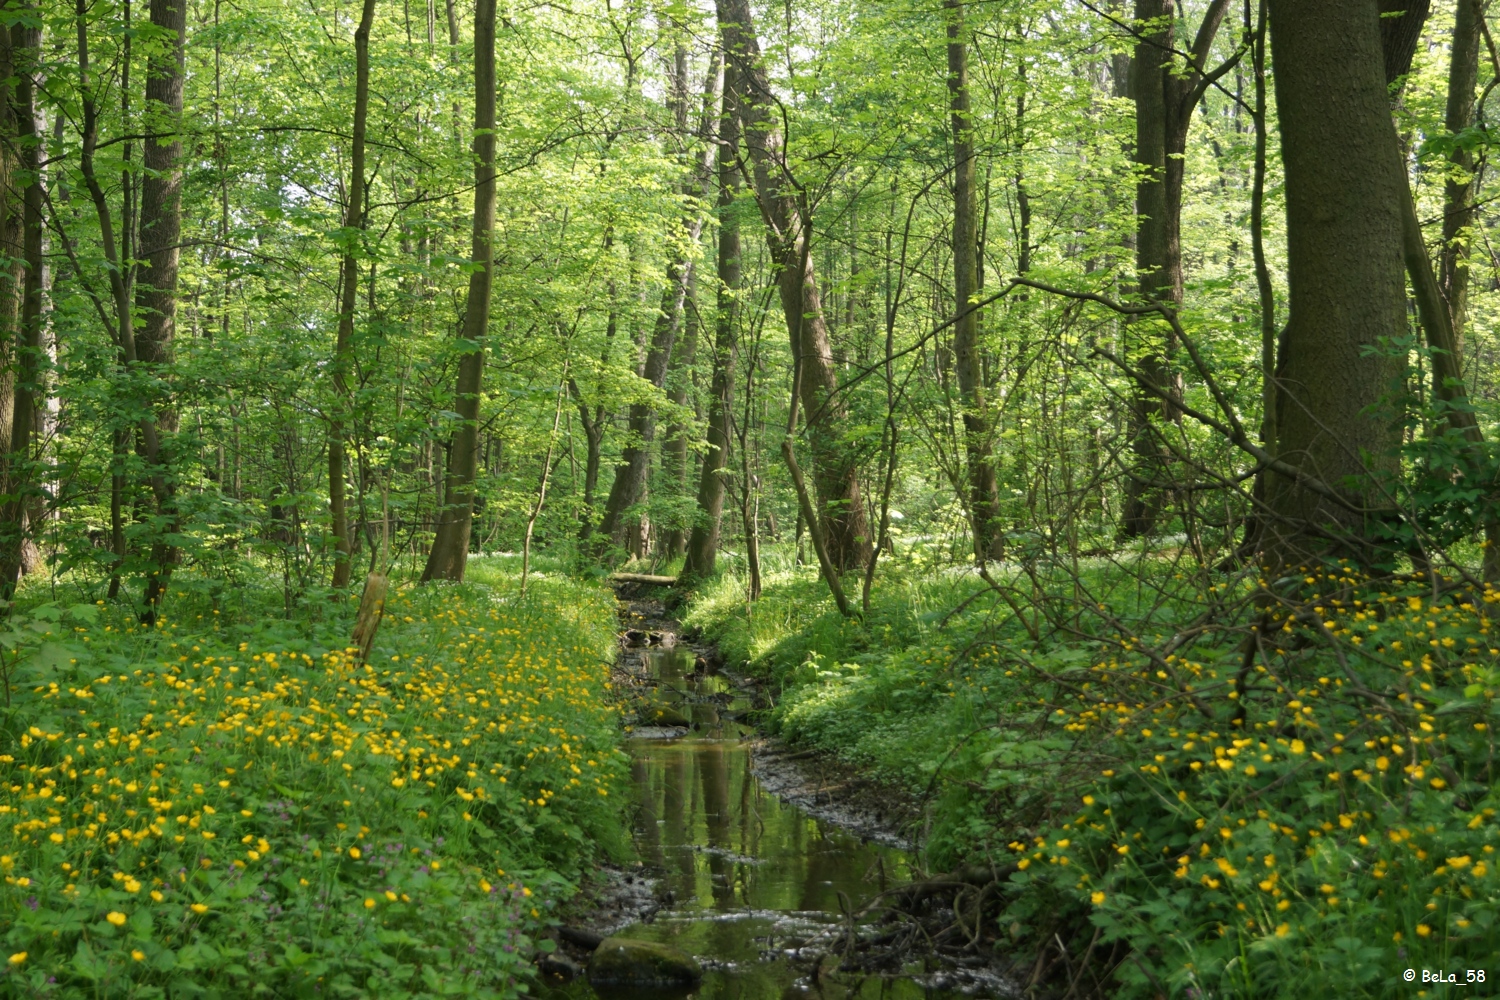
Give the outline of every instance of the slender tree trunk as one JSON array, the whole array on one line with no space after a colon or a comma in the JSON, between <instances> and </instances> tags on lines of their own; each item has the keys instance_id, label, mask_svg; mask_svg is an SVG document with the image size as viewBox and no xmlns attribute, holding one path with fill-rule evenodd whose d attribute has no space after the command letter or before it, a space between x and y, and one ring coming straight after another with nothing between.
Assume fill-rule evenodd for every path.
<instances>
[{"instance_id":1,"label":"slender tree trunk","mask_svg":"<svg viewBox=\"0 0 1500 1000\"><path fill-rule=\"evenodd\" d=\"M968 53L963 0L946 0L948 83L950 95L951 131L954 153L954 202L953 247L955 304L954 308L953 347L965 435L970 506L976 558L981 561L999 556L1000 529L997 479L985 399L983 369L979 343L979 316L972 304L978 290L975 178L976 164L968 74ZM1030 237L1023 234L1023 258L1027 251L1024 244Z\"/></svg>"},{"instance_id":2,"label":"slender tree trunk","mask_svg":"<svg viewBox=\"0 0 1500 1000\"><path fill-rule=\"evenodd\" d=\"M364 0L360 22L354 36L356 56L356 79L351 150L351 171L344 225L338 321L331 377L333 393L328 431L328 473L331 531L334 547L333 588L340 589L349 586L351 572L351 543L347 509L345 470L346 462L345 421L351 400L348 383L354 360L353 336L359 269L357 240L363 236L365 189L365 146L369 97L369 41L375 9L375 0Z\"/></svg>"},{"instance_id":3,"label":"slender tree trunk","mask_svg":"<svg viewBox=\"0 0 1500 1000\"><path fill-rule=\"evenodd\" d=\"M801 361L800 398L813 462L813 479L819 503L818 515L832 564L841 571L863 567L870 551L870 538L854 452L841 441L847 417L809 245L812 228L807 206L788 179L784 140L773 124L777 102L762 64L748 0L716 0L716 10L727 60L734 62L743 141L749 155L756 194L767 228L767 241L777 272L778 289L794 355Z\"/></svg>"},{"instance_id":4,"label":"slender tree trunk","mask_svg":"<svg viewBox=\"0 0 1500 1000\"><path fill-rule=\"evenodd\" d=\"M1342 504L1303 480L1280 475L1269 477L1267 499L1277 519L1268 525L1264 559L1273 573L1325 555L1346 555L1367 563L1376 556L1366 541L1368 511L1388 507L1378 479L1395 473L1396 430L1386 402L1402 366L1381 345L1402 336L1406 325L1401 209L1406 185L1388 109L1381 53L1381 22L1375 0L1316 6L1293 0L1269 0L1271 46L1286 188L1289 312L1278 376L1281 389L1276 456L1335 491Z\"/></svg>"},{"instance_id":5,"label":"slender tree trunk","mask_svg":"<svg viewBox=\"0 0 1500 1000\"><path fill-rule=\"evenodd\" d=\"M697 498L698 512L687 547L683 576L689 579L712 576L715 569L726 483L725 479L732 429L735 329L741 281L741 251L739 225L735 202L739 190L737 85L732 61L724 67L724 106L720 118L718 166L719 194L719 226L717 256L717 276L718 280L713 367L707 425L707 448L701 464Z\"/></svg>"},{"instance_id":6,"label":"slender tree trunk","mask_svg":"<svg viewBox=\"0 0 1500 1000\"><path fill-rule=\"evenodd\" d=\"M181 222L182 144L176 133L183 105L186 17L186 0L150 0L150 22L174 42L148 63L145 113L152 132L166 134L170 139L149 138L144 142L140 208L139 255L144 265L136 284L136 305L142 326L135 340L136 360L165 376L173 363ZM157 490L158 515L164 519L166 534L176 529L175 485L172 470L178 414L169 390L154 402L155 433L142 435L148 472L165 486ZM176 549L160 535L152 544L142 620L153 623L178 555Z\"/></svg>"},{"instance_id":7,"label":"slender tree trunk","mask_svg":"<svg viewBox=\"0 0 1500 1000\"><path fill-rule=\"evenodd\" d=\"M0 452L8 450L11 437L14 401L14 346L21 341L20 324L26 271L24 243L24 193L18 174L24 167L24 154L18 147L18 81L13 84L0 83L0 253L7 262L6 269L0 272ZM0 73L5 81L16 80L16 66L12 42L22 43L20 30L0 30Z\"/></svg>"},{"instance_id":8,"label":"slender tree trunk","mask_svg":"<svg viewBox=\"0 0 1500 1000\"><path fill-rule=\"evenodd\" d=\"M0 507L0 526L5 531L0 546L0 599L12 600L22 571L28 501L37 487L31 456L43 305L43 198L39 136L36 129L36 88L34 75L39 69L41 53L41 28L16 24L9 29L15 78L12 96L16 141L25 178L22 213L22 258L24 271L15 354L16 373L13 384L11 430L4 457L3 482L6 499Z\"/></svg>"},{"instance_id":9,"label":"slender tree trunk","mask_svg":"<svg viewBox=\"0 0 1500 1000\"><path fill-rule=\"evenodd\" d=\"M667 396L680 415L690 400L700 327L696 292L696 267L690 275L685 299L684 332L677 354L675 382ZM666 475L675 481L675 492L680 496L687 492L691 466L687 438L692 430L692 423L677 419L669 428L663 450L663 464ZM674 524L665 531L662 554L667 561L684 556L690 524Z\"/></svg>"},{"instance_id":10,"label":"slender tree trunk","mask_svg":"<svg viewBox=\"0 0 1500 1000\"><path fill-rule=\"evenodd\" d=\"M475 162L475 185L471 258L477 266L470 276L467 300L458 346L460 352L454 407L458 417L450 437L442 500L434 541L421 580L463 580L471 535L478 464L478 427L493 276L493 233L496 211L495 135L496 105L495 44L496 0L476 0L474 32L475 42L475 105L473 151Z\"/></svg>"},{"instance_id":11,"label":"slender tree trunk","mask_svg":"<svg viewBox=\"0 0 1500 1000\"><path fill-rule=\"evenodd\" d=\"M1477 212L1475 204L1475 166L1471 152L1456 146L1450 156L1452 171L1446 181L1440 278L1450 317L1457 360L1461 366L1464 330L1466 320L1470 249ZM1458 133L1473 125L1484 0L1458 0L1451 52L1445 124L1450 133Z\"/></svg>"},{"instance_id":12,"label":"slender tree trunk","mask_svg":"<svg viewBox=\"0 0 1500 1000\"><path fill-rule=\"evenodd\" d=\"M599 531L605 538L643 556L644 543L628 544L638 524L627 515L644 497L656 424L656 406L647 402L630 405L628 423L631 438L618 465ZM690 249L698 245L704 221L702 213L693 208L678 221L677 243L685 251L667 265L667 282L654 324L641 376L658 390L663 387L683 313L694 264ZM702 160L694 164L682 192L695 201L705 197L712 174L713 144L705 142ZM717 65L711 69L706 87L703 136L706 140L711 112L717 96ZM673 100L679 122L685 122L686 108L685 82L680 82ZM685 64L680 79L685 76Z\"/></svg>"},{"instance_id":13,"label":"slender tree trunk","mask_svg":"<svg viewBox=\"0 0 1500 1000\"><path fill-rule=\"evenodd\" d=\"M1175 63L1175 22L1180 13L1176 0L1136 0L1135 15L1140 31L1132 64L1132 93L1136 107L1135 161L1138 168L1136 219L1137 282L1140 296L1180 307L1184 293L1180 230L1186 143L1208 55L1228 7L1228 0L1213 0L1204 15L1191 49L1192 63L1185 74ZM1133 394L1128 423L1135 472L1126 483L1121 529L1125 537L1140 537L1154 531L1164 496L1150 481L1164 475L1164 461L1151 427L1153 420L1176 419L1176 408L1140 388ZM1136 362L1146 379L1180 397L1180 387L1169 363L1176 346L1169 339L1142 344ZM1148 329L1156 324L1133 324L1135 329Z\"/></svg>"}]
</instances>

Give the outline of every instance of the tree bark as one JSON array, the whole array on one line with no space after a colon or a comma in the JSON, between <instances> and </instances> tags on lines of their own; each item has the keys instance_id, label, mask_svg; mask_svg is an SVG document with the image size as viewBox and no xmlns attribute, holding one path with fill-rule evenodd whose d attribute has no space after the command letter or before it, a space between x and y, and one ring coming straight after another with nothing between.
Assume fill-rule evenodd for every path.
<instances>
[{"instance_id":1,"label":"tree bark","mask_svg":"<svg viewBox=\"0 0 1500 1000\"><path fill-rule=\"evenodd\" d=\"M674 256L667 268L666 283L641 375L657 390L663 387L683 313L685 301L694 266L691 249L698 245L704 221L703 213L692 206L678 222L674 244L682 248L680 256ZM655 436L656 408L652 402L633 403L629 409L628 426L631 438L624 450L613 482L599 533L614 543L635 551L627 539L637 524L626 515L642 499L646 487L652 444ZM705 142L703 159L694 164L682 191L692 202L706 198L713 162L713 145ZM717 66L711 69L706 87L703 135L706 139L709 118L717 92ZM686 123L685 88L680 87L673 104L680 122Z\"/></svg>"},{"instance_id":2,"label":"tree bark","mask_svg":"<svg viewBox=\"0 0 1500 1000\"><path fill-rule=\"evenodd\" d=\"M450 436L442 500L435 537L421 578L423 582L436 579L463 581L471 535L478 464L478 428L493 279L493 236L497 198L495 165L496 83L495 44L496 0L476 0L474 29L475 49L474 61L475 101L473 151L475 162L475 186L472 231L472 261L476 266L470 277L463 323L458 335L460 357L456 381L454 409L458 417Z\"/></svg>"},{"instance_id":3,"label":"tree bark","mask_svg":"<svg viewBox=\"0 0 1500 1000\"><path fill-rule=\"evenodd\" d=\"M36 73L40 65L42 29L15 24L9 30L15 84L11 96L16 142L26 183L22 192L21 235L23 276L14 350L15 375L13 382L9 440L5 442L3 477L5 500L0 509L0 524L5 532L0 540L0 599L12 600L22 572L28 503L37 486L31 455L43 306L43 202L40 138L36 130Z\"/></svg>"},{"instance_id":4,"label":"tree bark","mask_svg":"<svg viewBox=\"0 0 1500 1000\"><path fill-rule=\"evenodd\" d=\"M739 221L735 204L739 189L737 84L732 63L727 62L724 69L724 103L720 118L718 165L719 199L719 227L717 253L717 294L713 367L708 403L707 448L701 463L697 497L698 515L689 538L682 577L689 579L710 577L715 572L723 505L726 491L725 475L731 438L736 320L741 280L741 251Z\"/></svg>"},{"instance_id":5,"label":"tree bark","mask_svg":"<svg viewBox=\"0 0 1500 1000\"><path fill-rule=\"evenodd\" d=\"M359 270L354 231L363 236L365 189L365 151L369 96L369 42L376 0L364 0L360 21L354 36L356 59L356 78L351 151L351 169L342 237L346 246L342 255L338 321L331 377L333 393L328 431L328 465L330 528L334 547L333 588L341 589L349 586L351 571L351 545L345 486L346 447L345 442L345 419L351 401L348 381L353 365L354 314L357 300Z\"/></svg>"},{"instance_id":6,"label":"tree bark","mask_svg":"<svg viewBox=\"0 0 1500 1000\"><path fill-rule=\"evenodd\" d=\"M1475 166L1472 153L1456 146L1449 158L1452 171L1446 181L1440 278L1450 317L1457 362L1461 364L1464 329L1466 321L1470 247L1477 213L1475 203ZM1456 134L1473 125L1484 0L1458 0L1452 43L1445 122L1448 132Z\"/></svg>"},{"instance_id":7,"label":"tree bark","mask_svg":"<svg viewBox=\"0 0 1500 1000\"><path fill-rule=\"evenodd\" d=\"M1277 519L1266 525L1265 561L1274 573L1326 556L1346 556L1368 563L1377 557L1367 539L1370 515L1387 506L1378 480L1397 471L1394 451L1399 442L1388 400L1402 367L1386 345L1403 334L1406 326L1401 207L1406 183L1389 115L1383 69L1379 8L1375 0L1316 6L1292 0L1269 0L1271 46L1286 188L1289 312L1278 376L1281 390L1276 457L1339 491L1347 506L1329 500L1297 478L1271 475L1266 498Z\"/></svg>"},{"instance_id":8,"label":"tree bark","mask_svg":"<svg viewBox=\"0 0 1500 1000\"><path fill-rule=\"evenodd\" d=\"M173 363L181 224L182 143L177 133L182 112L185 71L186 0L150 0L150 23L175 41L148 62L146 86L146 116L153 136L144 141L139 224L139 255L144 265L136 283L136 307L142 324L135 340L136 361L165 375ZM157 490L158 515L165 519L165 535L176 528L175 487L171 470L178 414L169 390L154 402L154 433L142 435L147 468L165 487ZM145 592L144 621L153 622L178 556L176 547L160 536L153 542Z\"/></svg>"},{"instance_id":9,"label":"tree bark","mask_svg":"<svg viewBox=\"0 0 1500 1000\"><path fill-rule=\"evenodd\" d=\"M1184 293L1180 233L1186 142L1207 66L1207 59L1228 8L1228 0L1212 0L1192 44L1190 65L1184 73L1174 63L1176 0L1136 0L1135 15L1140 31L1132 64L1132 94L1136 107L1135 161L1138 169L1136 215L1137 278L1139 295L1180 307ZM1129 430L1135 473L1126 483L1121 529L1126 538L1147 535L1155 529L1163 497L1148 481L1160 477L1163 461L1151 428L1152 421L1175 417L1174 407L1140 388L1133 395L1129 416ZM1138 364L1144 376L1154 385L1177 387L1168 363L1176 347L1169 339L1142 347Z\"/></svg>"},{"instance_id":10,"label":"tree bark","mask_svg":"<svg viewBox=\"0 0 1500 1000\"><path fill-rule=\"evenodd\" d=\"M684 334L678 346L673 383L667 397L680 415L689 402L694 379L693 374L700 329L697 301L697 268L690 272L685 300ZM674 493L680 496L687 493L691 465L687 439L693 428L692 422L675 419L668 429L663 449L663 472L674 481ZM674 523L664 533L662 550L664 558L669 561L685 555L690 524Z\"/></svg>"},{"instance_id":11,"label":"tree bark","mask_svg":"<svg viewBox=\"0 0 1500 1000\"><path fill-rule=\"evenodd\" d=\"M997 479L984 391L983 365L979 345L979 316L972 304L978 292L978 273L975 180L976 164L968 75L968 53L963 0L943 0L947 19L947 51L951 130L954 153L954 201L953 246L955 309L953 345L965 436L970 507L976 559L982 561L999 556L1000 526ZM1028 256L1029 234L1022 233L1022 257Z\"/></svg>"},{"instance_id":12,"label":"tree bark","mask_svg":"<svg viewBox=\"0 0 1500 1000\"><path fill-rule=\"evenodd\" d=\"M848 415L838 385L837 371L809 246L812 222L789 171L783 138L772 124L772 109L777 103L762 63L748 0L716 0L716 10L727 61L735 63L742 140L749 155L757 198L767 229L767 241L777 272L778 289L794 355L801 361L800 399L811 450L819 516L832 563L840 572L863 567L869 555L870 539L854 453L840 439Z\"/></svg>"}]
</instances>

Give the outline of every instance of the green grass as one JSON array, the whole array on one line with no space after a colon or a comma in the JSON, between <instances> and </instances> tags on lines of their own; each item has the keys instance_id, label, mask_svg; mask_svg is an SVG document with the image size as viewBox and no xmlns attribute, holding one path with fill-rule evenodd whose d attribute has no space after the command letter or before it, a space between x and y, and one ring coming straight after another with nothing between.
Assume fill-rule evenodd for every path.
<instances>
[{"instance_id":1,"label":"green grass","mask_svg":"<svg viewBox=\"0 0 1500 1000\"><path fill-rule=\"evenodd\" d=\"M624 765L607 688L615 609L607 587L573 581L546 566L522 600L509 560L477 560L466 585L399 589L392 594L369 665L360 664L344 649L353 602L285 620L273 585L247 586L212 598L190 574L180 574L164 618L153 628L139 627L128 607L22 603L11 623L29 634L4 719L0 775L0 937L0 991L19 996L516 996L525 980L535 934L580 873L601 854L621 847Z\"/></svg>"}]
</instances>

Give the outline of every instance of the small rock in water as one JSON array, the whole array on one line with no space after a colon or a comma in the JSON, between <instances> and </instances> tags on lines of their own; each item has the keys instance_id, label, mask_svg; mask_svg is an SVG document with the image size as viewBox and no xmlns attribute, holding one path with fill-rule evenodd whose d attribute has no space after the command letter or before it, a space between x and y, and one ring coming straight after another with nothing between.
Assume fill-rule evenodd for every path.
<instances>
[{"instance_id":1,"label":"small rock in water","mask_svg":"<svg viewBox=\"0 0 1500 1000\"><path fill-rule=\"evenodd\" d=\"M546 975L557 977L567 982L571 982L582 974L581 968L569 957L559 954L552 954L540 958L537 963L538 970Z\"/></svg>"},{"instance_id":2,"label":"small rock in water","mask_svg":"<svg viewBox=\"0 0 1500 1000\"><path fill-rule=\"evenodd\" d=\"M589 983L596 985L638 987L665 986L688 986L698 983L702 977L702 969L696 959L672 947L658 943L616 936L605 939L593 953L588 966Z\"/></svg>"},{"instance_id":3,"label":"small rock in water","mask_svg":"<svg viewBox=\"0 0 1500 1000\"><path fill-rule=\"evenodd\" d=\"M645 714L652 725L674 727L678 726L685 727L691 725L691 720L679 709L669 706L658 706L648 710Z\"/></svg>"}]
</instances>

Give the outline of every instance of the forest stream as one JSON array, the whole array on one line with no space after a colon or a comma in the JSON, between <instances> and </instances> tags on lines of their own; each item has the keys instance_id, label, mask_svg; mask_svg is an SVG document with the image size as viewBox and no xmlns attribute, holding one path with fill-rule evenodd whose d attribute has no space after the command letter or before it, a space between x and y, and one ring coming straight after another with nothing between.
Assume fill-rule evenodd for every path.
<instances>
[{"instance_id":1,"label":"forest stream","mask_svg":"<svg viewBox=\"0 0 1500 1000\"><path fill-rule=\"evenodd\" d=\"M750 692L687 645L636 645L627 638L624 663L642 689L654 689L655 714L691 724L637 727L628 741L636 805L632 837L643 870L658 879L654 894L661 908L617 932L624 937L667 944L696 958L705 972L701 984L690 989L633 990L591 986L585 976L543 992L553 1000L671 997L698 1000L767 1000L814 996L826 1000L988 997L1007 995L1002 984L919 960L882 975L842 970L831 945L847 914L877 893L911 879L909 856L904 850L846 830L772 794L757 777L753 728L735 720L754 704ZM641 637L648 643L661 638L655 633Z\"/></svg>"}]
</instances>

